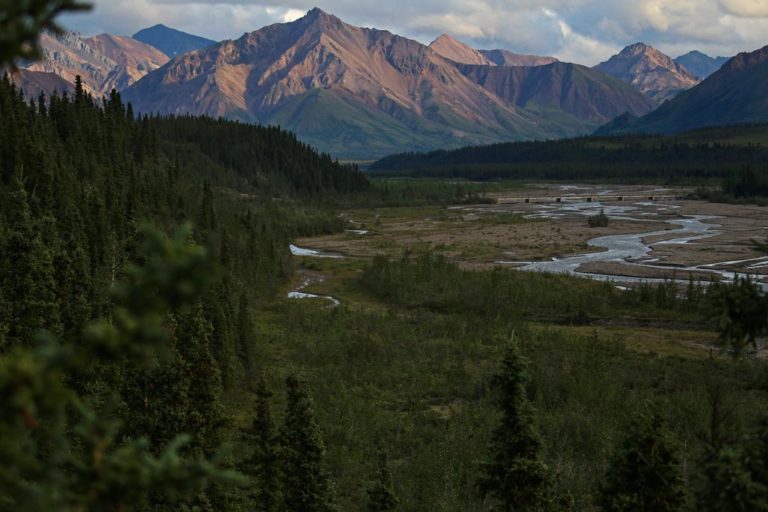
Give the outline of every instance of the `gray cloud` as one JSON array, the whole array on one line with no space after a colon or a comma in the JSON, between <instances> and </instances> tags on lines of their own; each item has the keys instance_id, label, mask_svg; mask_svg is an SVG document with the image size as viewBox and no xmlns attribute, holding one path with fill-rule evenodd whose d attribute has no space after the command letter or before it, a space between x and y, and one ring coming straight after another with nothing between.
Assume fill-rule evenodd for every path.
<instances>
[{"instance_id":1,"label":"gray cloud","mask_svg":"<svg viewBox=\"0 0 768 512\"><path fill-rule=\"evenodd\" d=\"M520 52L554 55L562 59L591 65L603 60L627 44L642 40L674 56L695 49L714 55L730 55L768 45L768 0L565 0L228 0L91 0L97 7L89 14L68 17L63 21L66 25L87 34L102 32L129 34L147 26L160 23L214 39L234 38L268 24L292 20L316 5L350 23L389 30L426 43L443 32L447 32L476 47L489 48L501 47Z\"/></svg>"}]
</instances>

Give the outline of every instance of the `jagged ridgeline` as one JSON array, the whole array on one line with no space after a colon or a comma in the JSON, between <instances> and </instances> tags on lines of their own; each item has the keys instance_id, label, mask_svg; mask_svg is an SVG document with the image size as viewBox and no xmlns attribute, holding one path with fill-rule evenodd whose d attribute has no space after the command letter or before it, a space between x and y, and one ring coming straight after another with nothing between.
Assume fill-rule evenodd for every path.
<instances>
[{"instance_id":1,"label":"jagged ridgeline","mask_svg":"<svg viewBox=\"0 0 768 512\"><path fill-rule=\"evenodd\" d=\"M186 221L194 224L196 241L206 246L223 269L225 291L219 290L224 299L212 301L211 316L223 343L229 343L241 298L246 301L269 295L290 270L289 238L296 235L327 232L341 228L339 219L306 206L316 201L367 189L370 184L354 165L343 165L299 142L293 134L281 130L207 118L179 117L134 117L131 106L123 103L118 92L99 102L84 92L79 81L73 94L27 100L6 76L0 83L0 289L7 299L0 301L0 344L31 343L34 331L43 326L58 335L76 334L86 321L105 313L108 289L132 255L137 227L148 221L169 232Z\"/></svg>"}]
</instances>

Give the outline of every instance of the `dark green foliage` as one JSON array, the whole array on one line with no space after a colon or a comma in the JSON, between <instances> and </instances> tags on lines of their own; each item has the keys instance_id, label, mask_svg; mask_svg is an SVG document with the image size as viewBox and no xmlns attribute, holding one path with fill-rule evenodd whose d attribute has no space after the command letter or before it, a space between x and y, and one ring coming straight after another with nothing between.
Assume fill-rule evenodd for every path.
<instances>
[{"instance_id":1,"label":"dark green foliage","mask_svg":"<svg viewBox=\"0 0 768 512\"><path fill-rule=\"evenodd\" d=\"M272 512L280 509L281 499L279 488L279 468L277 439L270 409L270 400L272 393L268 390L264 379L260 379L256 392L255 412L252 424L244 433L244 437L253 453L241 463L241 471L251 478L248 495L252 509L261 512Z\"/></svg>"},{"instance_id":2,"label":"dark green foliage","mask_svg":"<svg viewBox=\"0 0 768 512\"><path fill-rule=\"evenodd\" d=\"M551 507L551 488L549 471L542 457L542 443L538 432L534 424L534 411L526 393L526 387L529 381L526 362L515 345L510 345L505 356L499 373L494 377L493 382L502 416L500 425L494 430L490 444L488 460L482 464L483 477L480 481L480 487L484 495L491 496L499 505L499 510L507 512L547 510Z\"/></svg>"},{"instance_id":3,"label":"dark green foliage","mask_svg":"<svg viewBox=\"0 0 768 512\"><path fill-rule=\"evenodd\" d=\"M294 375L286 378L287 402L284 424L280 432L282 493L285 510L308 512L324 512L333 510L331 485L324 467L325 448L316 421L311 401L301 382Z\"/></svg>"},{"instance_id":4,"label":"dark green foliage","mask_svg":"<svg viewBox=\"0 0 768 512\"><path fill-rule=\"evenodd\" d=\"M711 291L692 282L685 288L673 282L638 286L626 291L617 290L611 283L599 283L557 275L499 270L477 272L463 269L441 256L428 252L414 256L405 253L400 260L392 261L384 257L376 257L360 277L360 282L379 297L392 303L410 307L421 307L444 313L457 314L471 312L485 317L490 314L513 318L547 319L562 323L587 323L592 318L606 318L625 316L633 321L641 322L648 316L676 318L711 319L711 313L703 300Z\"/></svg>"},{"instance_id":5,"label":"dark green foliage","mask_svg":"<svg viewBox=\"0 0 768 512\"><path fill-rule=\"evenodd\" d=\"M768 333L768 299L761 293L757 284L747 277L737 277L733 286L718 286L713 297L713 313L719 314L720 342L722 349L728 351L735 357L741 356L747 348L757 350L757 337Z\"/></svg>"},{"instance_id":6,"label":"dark green foliage","mask_svg":"<svg viewBox=\"0 0 768 512\"><path fill-rule=\"evenodd\" d=\"M381 449L378 455L377 473L375 480L371 483L367 490L368 498L368 505L367 507L370 512L391 512L397 510L398 500L392 488L391 474L386 453Z\"/></svg>"},{"instance_id":7,"label":"dark green foliage","mask_svg":"<svg viewBox=\"0 0 768 512\"><path fill-rule=\"evenodd\" d=\"M721 188L723 193L731 195L735 197L768 197L768 173L756 171L752 166L745 166L737 171L728 174L723 180Z\"/></svg>"},{"instance_id":8,"label":"dark green foliage","mask_svg":"<svg viewBox=\"0 0 768 512\"><path fill-rule=\"evenodd\" d=\"M588 217L588 225L593 228L598 227L607 227L610 221L609 217L605 214L603 210L601 209L600 213L596 215Z\"/></svg>"},{"instance_id":9,"label":"dark green foliage","mask_svg":"<svg viewBox=\"0 0 768 512\"><path fill-rule=\"evenodd\" d=\"M0 286L8 299L6 320L7 324L6 343L10 345L31 345L33 335L40 329L44 328L56 333L60 332L59 317L59 304L56 300L53 263L50 251L42 239L40 222L34 222L27 200L27 194L19 178L11 178L10 189L4 196L6 200L3 210L9 223L5 239L0 238Z\"/></svg>"},{"instance_id":10,"label":"dark green foliage","mask_svg":"<svg viewBox=\"0 0 768 512\"><path fill-rule=\"evenodd\" d=\"M94 364L109 365L120 359L139 361L161 356L167 352L170 336L162 320L169 308L185 306L186 301L200 295L206 282L205 256L198 247L187 244L185 233L174 240L165 239L153 232L146 231L146 241L141 252L146 265L132 268L126 282L116 289L115 299L119 306L113 313L114 321L92 324L83 342L60 344L45 336L39 338L39 345L33 349L17 347L0 358L0 394L3 398L0 419L0 455L3 465L0 475L0 509L9 510L139 510L154 496L172 504L203 489L210 478L229 479L233 476L223 472L204 459L193 461L179 455L190 438L180 434L164 445L151 445L145 436L125 440L111 405L117 400L115 395L96 408L66 384L65 374L70 378L82 375ZM167 275L174 276L174 284L166 281ZM139 296L150 300L136 301Z\"/></svg>"},{"instance_id":11,"label":"dark green foliage","mask_svg":"<svg viewBox=\"0 0 768 512\"><path fill-rule=\"evenodd\" d=\"M710 454L706 466L706 483L700 498L701 510L719 512L768 511L768 420L763 419L756 433L745 438L740 444L728 446Z\"/></svg>"},{"instance_id":12,"label":"dark green foliage","mask_svg":"<svg viewBox=\"0 0 768 512\"><path fill-rule=\"evenodd\" d=\"M44 30L57 32L61 30L54 20L60 14L82 11L90 9L90 5L76 0L1 0L0 5L0 68L12 63L17 59L34 59L40 57L40 49L38 41L39 34Z\"/></svg>"},{"instance_id":13,"label":"dark green foliage","mask_svg":"<svg viewBox=\"0 0 768 512\"><path fill-rule=\"evenodd\" d=\"M258 164L256 155L271 154L260 170L250 166L218 139L215 153L206 155L199 146L222 128L213 120L135 118L116 91L99 105L78 84L74 94L27 103L6 77L0 80L0 298L0 375L4 387L2 439L0 510L16 504L31 510L91 509L96 510L177 510L182 508L229 509L232 495L225 487L205 483L217 473L208 461L234 433L222 400L222 379L232 388L240 388L245 371L256 366L250 308L271 295L292 268L288 242L296 235L337 231L345 224L333 214L316 213L309 196L344 193L326 187L366 188L367 180L356 170L322 158L281 130L224 123L233 139L246 132L259 150L242 154ZM195 236L188 229L170 241L138 229L145 218L169 230L198 218L205 229ZM75 343L33 348L34 334L41 328ZM260 171L274 181L268 193L285 196L279 202L255 185ZM315 160L313 184L302 185L301 164ZM177 132L160 143L158 131ZM225 276L212 287L200 286L217 276ZM306 193L300 205L293 204L293 194ZM195 238L211 248L210 253L193 244ZM290 180L279 179L284 169L293 173Z\"/></svg>"},{"instance_id":14,"label":"dark green foliage","mask_svg":"<svg viewBox=\"0 0 768 512\"><path fill-rule=\"evenodd\" d=\"M656 413L648 420L643 420L642 424L634 426L632 431L623 442L606 475L606 482L601 491L601 504L606 511L648 511L669 512L683 510L686 501L685 486L680 459L675 444L671 439L660 416Z\"/></svg>"},{"instance_id":15,"label":"dark green foliage","mask_svg":"<svg viewBox=\"0 0 768 512\"><path fill-rule=\"evenodd\" d=\"M559 140L507 143L470 147L449 151L435 151L427 153L407 153L385 157L372 165L370 170L383 176L462 178L481 181L504 179L572 180L629 181L675 182L724 180L725 187L757 196L760 188L748 189L748 185L765 184L764 167L768 153L766 146L768 124L697 131L676 136L583 137Z\"/></svg>"}]
</instances>

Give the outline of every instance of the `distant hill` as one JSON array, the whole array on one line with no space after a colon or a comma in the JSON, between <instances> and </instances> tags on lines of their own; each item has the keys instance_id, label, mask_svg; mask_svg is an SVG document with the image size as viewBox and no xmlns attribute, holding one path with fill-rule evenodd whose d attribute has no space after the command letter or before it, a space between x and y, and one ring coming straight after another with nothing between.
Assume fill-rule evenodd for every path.
<instances>
[{"instance_id":1,"label":"distant hill","mask_svg":"<svg viewBox=\"0 0 768 512\"><path fill-rule=\"evenodd\" d=\"M370 158L404 150L423 150L513 140L560 137L588 133L626 110L642 116L654 105L631 87L603 74L573 65L537 72L534 81L524 78L525 72L542 68L516 68L512 82L526 89L517 94L500 95L481 74L460 69L462 65L413 40L380 30L356 27L316 8L294 22L273 25L177 58L123 92L139 112L206 114L265 124L276 124L295 132L303 141L343 158ZM484 69L503 69L499 66L484 65Z\"/></svg>"},{"instance_id":2,"label":"distant hill","mask_svg":"<svg viewBox=\"0 0 768 512\"><path fill-rule=\"evenodd\" d=\"M81 76L85 89L98 97L106 95L114 88L122 90L168 61L168 57L154 47L128 37L103 34L86 38L75 32L56 34L46 32L41 35L40 42L43 52L43 59L29 64L27 68L32 71L56 74L69 84L73 83L77 75Z\"/></svg>"},{"instance_id":3,"label":"distant hill","mask_svg":"<svg viewBox=\"0 0 768 512\"><path fill-rule=\"evenodd\" d=\"M626 47L618 54L612 57L607 61L599 64L594 68L635 86L638 90L660 102L674 97L681 92L694 86L700 81L692 73L666 55L643 43L637 43Z\"/></svg>"},{"instance_id":4,"label":"distant hill","mask_svg":"<svg viewBox=\"0 0 768 512\"><path fill-rule=\"evenodd\" d=\"M750 53L741 53L724 64L720 70L711 75L697 86L683 93L649 114L619 126L602 127L599 133L609 134L633 133L675 133L705 127L768 122L768 46Z\"/></svg>"},{"instance_id":5,"label":"distant hill","mask_svg":"<svg viewBox=\"0 0 768 512\"><path fill-rule=\"evenodd\" d=\"M207 47L217 43L215 41L183 32L166 26L159 24L152 27L141 30L132 36L137 40L150 45L158 49L171 58L187 53L191 51Z\"/></svg>"},{"instance_id":6,"label":"distant hill","mask_svg":"<svg viewBox=\"0 0 768 512\"><path fill-rule=\"evenodd\" d=\"M684 67L694 75L702 80L706 78L721 68L729 59L728 57L711 57L699 51L692 51L675 59L676 62Z\"/></svg>"},{"instance_id":7,"label":"distant hill","mask_svg":"<svg viewBox=\"0 0 768 512\"><path fill-rule=\"evenodd\" d=\"M48 96L55 91L60 95L63 93L70 93L74 91L74 85L56 74L52 73L33 71L21 68L10 73L10 77L12 82L16 87L21 89L26 97L32 99L37 99L42 92Z\"/></svg>"},{"instance_id":8,"label":"distant hill","mask_svg":"<svg viewBox=\"0 0 768 512\"><path fill-rule=\"evenodd\" d=\"M657 183L721 178L746 166L761 168L768 159L768 124L703 129L674 135L632 135L609 137L594 136L559 140L505 143L423 153L404 153L383 158L370 166L370 172L383 176L458 178L476 180L517 179L588 180L618 180L623 183L633 180L652 180Z\"/></svg>"}]
</instances>

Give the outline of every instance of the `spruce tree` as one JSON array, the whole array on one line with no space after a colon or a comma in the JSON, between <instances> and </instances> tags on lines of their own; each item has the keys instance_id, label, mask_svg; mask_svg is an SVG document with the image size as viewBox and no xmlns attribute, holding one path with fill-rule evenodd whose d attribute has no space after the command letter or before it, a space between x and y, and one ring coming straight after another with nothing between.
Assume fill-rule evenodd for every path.
<instances>
[{"instance_id":1,"label":"spruce tree","mask_svg":"<svg viewBox=\"0 0 768 512\"><path fill-rule=\"evenodd\" d=\"M257 385L255 411L252 424L244 434L249 446L253 448L252 454L242 464L241 471L252 478L248 495L253 510L260 512L273 512L279 509L280 502L277 439L270 409L270 401L272 394L267 388L266 381L262 378Z\"/></svg>"},{"instance_id":2,"label":"spruce tree","mask_svg":"<svg viewBox=\"0 0 768 512\"><path fill-rule=\"evenodd\" d=\"M482 477L479 483L481 491L495 500L503 511L508 512L544 510L549 507L551 492L548 468L542 460L542 442L534 424L534 409L526 394L526 386L529 380L526 361L519 353L516 345L511 345L508 349L500 370L493 380L493 384L498 394L498 401L502 414L501 423L493 432L489 448L488 460L482 464Z\"/></svg>"},{"instance_id":3,"label":"spruce tree","mask_svg":"<svg viewBox=\"0 0 768 512\"><path fill-rule=\"evenodd\" d=\"M252 371L255 361L253 341L253 326L247 294L244 291L239 298L237 320L237 354L240 364L246 375Z\"/></svg>"},{"instance_id":4,"label":"spruce tree","mask_svg":"<svg viewBox=\"0 0 768 512\"><path fill-rule=\"evenodd\" d=\"M627 436L611 464L600 494L600 500L604 509L611 512L636 511L672 512L682 510L686 501L684 479L676 448L664 426L664 422L658 414L654 414L651 418L634 427L633 431Z\"/></svg>"},{"instance_id":5,"label":"spruce tree","mask_svg":"<svg viewBox=\"0 0 768 512\"><path fill-rule=\"evenodd\" d=\"M705 465L705 484L699 497L699 510L710 512L738 512L747 511L764 512L768 511L768 419L764 419L760 424L757 432L737 445L726 446L708 456Z\"/></svg>"},{"instance_id":6,"label":"spruce tree","mask_svg":"<svg viewBox=\"0 0 768 512\"><path fill-rule=\"evenodd\" d=\"M7 211L9 212L10 224L4 243L0 250L0 283L5 295L10 301L10 309L6 342L13 344L31 344L35 333L40 329L47 329L57 333L59 326L59 310L55 295L56 288L51 253L42 241L38 227L32 218L27 199L27 194L20 179L15 177L12 181L12 189L8 196Z\"/></svg>"},{"instance_id":7,"label":"spruce tree","mask_svg":"<svg viewBox=\"0 0 768 512\"><path fill-rule=\"evenodd\" d=\"M280 433L282 494L284 508L289 511L314 512L333 511L331 485L323 466L325 448L315 419L311 401L302 384L295 376L290 376L286 379L287 393L287 405L284 423Z\"/></svg>"},{"instance_id":8,"label":"spruce tree","mask_svg":"<svg viewBox=\"0 0 768 512\"><path fill-rule=\"evenodd\" d=\"M209 346L211 327L204 314L203 306L198 303L190 312L181 316L177 333L176 346L187 366L189 385L189 408L187 412L187 422L185 431L194 433L194 446L200 449L202 454L210 456L221 441L221 432L224 420L220 399L221 393L221 379L219 370L215 360L211 354Z\"/></svg>"},{"instance_id":9,"label":"spruce tree","mask_svg":"<svg viewBox=\"0 0 768 512\"><path fill-rule=\"evenodd\" d=\"M378 455L378 461L376 478L372 483L367 490L368 498L368 503L367 507L370 512L390 512L396 510L398 505L398 500L392 488L391 474L386 454L382 449Z\"/></svg>"}]
</instances>

